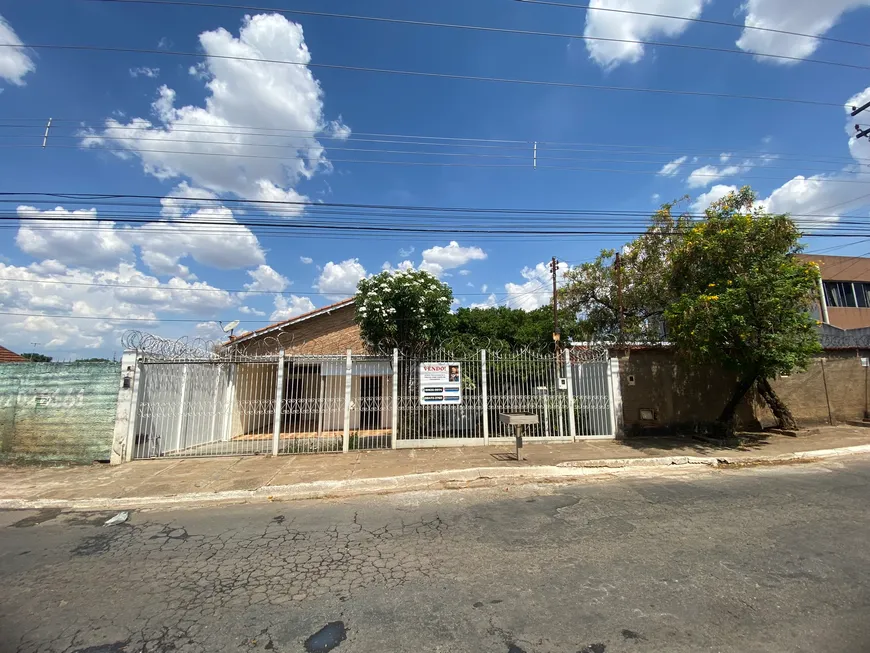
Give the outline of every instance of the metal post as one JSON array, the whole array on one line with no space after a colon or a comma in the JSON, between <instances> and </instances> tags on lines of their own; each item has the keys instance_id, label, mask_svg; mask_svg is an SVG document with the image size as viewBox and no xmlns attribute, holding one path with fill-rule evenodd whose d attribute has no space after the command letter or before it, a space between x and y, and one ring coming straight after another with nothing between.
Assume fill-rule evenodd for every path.
<instances>
[{"instance_id":1,"label":"metal post","mask_svg":"<svg viewBox=\"0 0 870 653\"><path fill-rule=\"evenodd\" d=\"M565 372L567 383L568 399L569 417L568 421L569 429L569 434L572 439L576 439L576 425L575 402L573 384L573 374L572 365L570 357L570 349L564 350Z\"/></svg>"},{"instance_id":2,"label":"metal post","mask_svg":"<svg viewBox=\"0 0 870 653\"><path fill-rule=\"evenodd\" d=\"M174 445L174 449L179 450L183 449L182 439L184 431L185 415L185 397L187 388L188 364L184 362L182 370L182 376L180 398L177 415L177 424Z\"/></svg>"},{"instance_id":3,"label":"metal post","mask_svg":"<svg viewBox=\"0 0 870 653\"><path fill-rule=\"evenodd\" d=\"M517 461L524 461L523 452L523 438L525 427L522 423L514 426L515 432L516 458Z\"/></svg>"},{"instance_id":4,"label":"metal post","mask_svg":"<svg viewBox=\"0 0 870 653\"><path fill-rule=\"evenodd\" d=\"M487 380L487 371L486 350L481 350L481 387L482 407L483 429L483 437L484 445L488 445L489 435L488 391Z\"/></svg>"},{"instance_id":5,"label":"metal post","mask_svg":"<svg viewBox=\"0 0 870 653\"><path fill-rule=\"evenodd\" d=\"M227 384L225 392L224 436L224 441L228 441L232 440L233 434L233 420L236 395L236 389L235 385L238 368L238 362L230 362L227 374Z\"/></svg>"},{"instance_id":6,"label":"metal post","mask_svg":"<svg viewBox=\"0 0 870 653\"><path fill-rule=\"evenodd\" d=\"M277 456L279 452L279 443L282 429L283 415L284 367L285 353L282 349L279 353L274 406L273 442L272 443L272 455Z\"/></svg>"},{"instance_id":7,"label":"metal post","mask_svg":"<svg viewBox=\"0 0 870 653\"><path fill-rule=\"evenodd\" d=\"M138 406L141 400L140 393L144 391L144 384L142 383L143 369L142 363L139 359L137 354L132 383L132 387L130 413L130 418L123 457L126 462L132 461L133 455L133 451L135 444L136 427L138 422Z\"/></svg>"},{"instance_id":8,"label":"metal post","mask_svg":"<svg viewBox=\"0 0 870 653\"><path fill-rule=\"evenodd\" d=\"M343 452L349 452L349 439L350 423L351 405L352 383L352 350L348 348L346 356L345 381L344 414L343 439Z\"/></svg>"},{"instance_id":9,"label":"metal post","mask_svg":"<svg viewBox=\"0 0 870 653\"><path fill-rule=\"evenodd\" d=\"M607 358L608 382L608 400L610 416L610 435L616 436L619 430L617 419L616 405L619 394L619 362L618 358ZM620 401L619 399L621 413L621 398Z\"/></svg>"},{"instance_id":10,"label":"metal post","mask_svg":"<svg viewBox=\"0 0 870 653\"><path fill-rule=\"evenodd\" d=\"M399 381L398 376L399 354L398 349L394 347L393 354L392 383L392 404L391 427L391 447L395 450L397 447L398 417L398 389Z\"/></svg>"}]
</instances>

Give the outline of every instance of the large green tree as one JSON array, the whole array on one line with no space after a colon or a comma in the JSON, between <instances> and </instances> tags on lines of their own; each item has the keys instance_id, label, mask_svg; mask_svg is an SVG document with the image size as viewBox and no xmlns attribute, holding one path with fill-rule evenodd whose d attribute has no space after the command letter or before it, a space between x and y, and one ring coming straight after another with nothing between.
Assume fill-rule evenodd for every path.
<instances>
[{"instance_id":1,"label":"large green tree","mask_svg":"<svg viewBox=\"0 0 870 653\"><path fill-rule=\"evenodd\" d=\"M39 353L30 352L20 354L30 362L50 362L54 359L52 357Z\"/></svg>"},{"instance_id":2,"label":"large green tree","mask_svg":"<svg viewBox=\"0 0 870 653\"><path fill-rule=\"evenodd\" d=\"M664 204L652 217L650 225L642 235L622 248L617 265L617 249L603 250L594 261L580 264L565 273L566 282L560 293L560 303L581 319L587 338L607 342L661 340L663 333L663 319L666 308L674 299L670 284L671 260L673 252L679 245L690 218L685 215L674 215L675 203Z\"/></svg>"},{"instance_id":3,"label":"large green tree","mask_svg":"<svg viewBox=\"0 0 870 653\"><path fill-rule=\"evenodd\" d=\"M453 296L450 287L425 271L415 270L385 271L359 282L355 298L357 323L359 324L362 338L371 349L395 347L408 351L436 343L449 335L451 316L450 312Z\"/></svg>"},{"instance_id":4,"label":"large green tree","mask_svg":"<svg viewBox=\"0 0 870 653\"><path fill-rule=\"evenodd\" d=\"M553 321L552 306L545 306L531 311L506 307L478 308L459 308L452 320L455 340L462 340L470 337L478 341L477 346L484 342L488 349L501 349L507 351L528 347L540 349L553 348ZM582 328L577 322L575 313L568 309L559 310L559 324L562 341L568 341L582 337Z\"/></svg>"},{"instance_id":5,"label":"large green tree","mask_svg":"<svg viewBox=\"0 0 870 653\"><path fill-rule=\"evenodd\" d=\"M720 417L720 421L730 424L741 400L755 384L782 428L798 428L788 408L774 392L769 379L804 368L819 349L819 340L811 308L819 277L818 267L795 256L801 251L799 231L787 216L771 214L753 205L755 198L751 190L746 186L737 193L732 193L706 210L706 218L687 231L673 254L669 286L675 299L665 310L670 339L693 360L716 363L737 373L738 382Z\"/></svg>"}]
</instances>

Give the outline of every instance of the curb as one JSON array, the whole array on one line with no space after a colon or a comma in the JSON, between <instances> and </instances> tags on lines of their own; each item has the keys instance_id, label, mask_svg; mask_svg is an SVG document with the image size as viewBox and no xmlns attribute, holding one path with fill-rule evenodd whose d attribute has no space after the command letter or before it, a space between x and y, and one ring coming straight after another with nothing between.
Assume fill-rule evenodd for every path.
<instances>
[{"instance_id":1,"label":"curb","mask_svg":"<svg viewBox=\"0 0 870 653\"><path fill-rule=\"evenodd\" d=\"M556 465L520 467L482 467L367 479L319 481L279 486L267 486L252 490L195 493L165 496L89 499L0 499L0 509L36 509L55 508L75 510L111 510L125 508L149 508L185 505L210 505L220 503L243 503L259 501L290 501L453 489L465 489L538 483L558 483L586 477L616 476L687 467L717 468L721 467L784 464L800 461L813 461L859 454L870 453L870 444L842 448L800 452L772 456L726 457L674 456L651 458L629 458L563 462Z\"/></svg>"}]
</instances>

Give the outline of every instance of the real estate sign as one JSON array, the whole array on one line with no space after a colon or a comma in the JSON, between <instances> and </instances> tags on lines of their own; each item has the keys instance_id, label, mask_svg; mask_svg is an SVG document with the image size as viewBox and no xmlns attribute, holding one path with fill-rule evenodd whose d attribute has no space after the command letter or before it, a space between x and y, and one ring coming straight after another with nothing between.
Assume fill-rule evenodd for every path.
<instances>
[{"instance_id":1,"label":"real estate sign","mask_svg":"<svg viewBox=\"0 0 870 653\"><path fill-rule=\"evenodd\" d=\"M461 364L456 362L421 362L420 367L420 405L429 405L460 404L462 399L461 384Z\"/></svg>"}]
</instances>

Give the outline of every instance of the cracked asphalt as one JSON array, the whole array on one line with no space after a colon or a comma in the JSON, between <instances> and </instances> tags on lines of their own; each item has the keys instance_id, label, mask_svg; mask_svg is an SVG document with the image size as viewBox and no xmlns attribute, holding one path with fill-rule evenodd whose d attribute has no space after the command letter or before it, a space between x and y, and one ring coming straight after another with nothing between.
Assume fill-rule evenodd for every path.
<instances>
[{"instance_id":1,"label":"cracked asphalt","mask_svg":"<svg viewBox=\"0 0 870 653\"><path fill-rule=\"evenodd\" d=\"M775 468L691 471L590 481L583 484L422 493L332 501L254 504L132 512L127 524L102 526L113 513L69 513L56 510L0 512L0 653L195 653L237 651L372 653L412 652L581 653L735 651L867 653L870 648L870 458Z\"/></svg>"}]
</instances>

